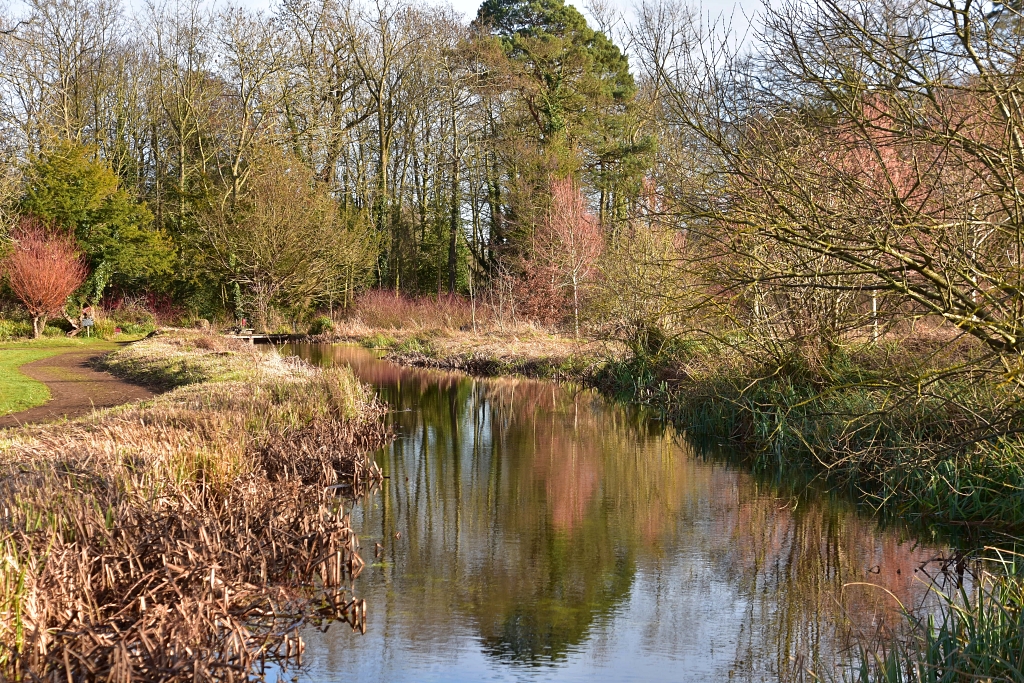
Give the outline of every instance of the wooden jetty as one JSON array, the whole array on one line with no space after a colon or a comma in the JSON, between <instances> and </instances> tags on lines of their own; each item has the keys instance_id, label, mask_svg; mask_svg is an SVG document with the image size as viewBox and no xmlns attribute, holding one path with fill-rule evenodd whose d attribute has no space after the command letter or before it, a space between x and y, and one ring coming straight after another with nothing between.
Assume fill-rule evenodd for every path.
<instances>
[{"instance_id":1,"label":"wooden jetty","mask_svg":"<svg viewBox=\"0 0 1024 683\"><path fill-rule=\"evenodd\" d=\"M308 336L304 334L260 334L248 332L240 332L223 335L229 338L247 340L251 344L281 344L302 341Z\"/></svg>"}]
</instances>

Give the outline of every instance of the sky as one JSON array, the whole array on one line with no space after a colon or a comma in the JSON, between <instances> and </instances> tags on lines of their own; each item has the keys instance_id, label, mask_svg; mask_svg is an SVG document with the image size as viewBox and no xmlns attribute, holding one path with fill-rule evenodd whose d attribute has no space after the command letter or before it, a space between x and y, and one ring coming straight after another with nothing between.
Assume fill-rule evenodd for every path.
<instances>
[{"instance_id":1,"label":"sky","mask_svg":"<svg viewBox=\"0 0 1024 683\"><path fill-rule=\"evenodd\" d=\"M757 0L703 0L701 4L704 16L710 13L713 17L723 13L727 15L734 11L737 15L742 14L741 10L745 10L748 14L752 11L757 11L761 6L761 2ZM468 18L474 17L482 0L450 0L450 4L457 10L464 13ZM618 6L623 12L628 12L630 5L634 4L629 0L611 0L611 4ZM566 2L572 4L585 13L582 0L574 2ZM247 0L251 2L259 2L267 0Z\"/></svg>"},{"instance_id":2,"label":"sky","mask_svg":"<svg viewBox=\"0 0 1024 683\"><path fill-rule=\"evenodd\" d=\"M690 4L701 9L702 16L711 23L720 18L725 19L735 34L743 35L749 25L752 17L761 10L764 0L687 0ZM413 2L428 4L446 2L469 19L474 18L482 0L413 0ZM272 5L276 4L276 0L205 0L210 6L240 6L255 10L268 10ZM0 0L0 12L6 11L9 15L19 15L24 13L26 6L23 0ZM135 10L141 10L145 5L146 0L122 0L123 6L129 16ZM606 0L627 16L633 3L640 0ZM586 15L585 4L586 0L566 0L567 4L572 4Z\"/></svg>"},{"instance_id":3,"label":"sky","mask_svg":"<svg viewBox=\"0 0 1024 683\"><path fill-rule=\"evenodd\" d=\"M689 0L693 5L701 8L703 16L714 19L723 15L727 19L731 16L734 30L742 30L748 25L750 16L759 11L762 6L762 0ZM474 18L482 0L413 0L419 3L432 4L436 1L446 2L469 19ZM243 6L252 9L268 10L276 0L207 0L209 4ZM628 13L635 0L608 0L612 5L617 7L624 13ZM567 0L567 4L572 4L586 14L584 6L586 0ZM122 0L126 6L144 6L146 0ZM18 0L10 1L12 8L21 4ZM0 7L4 3L0 0Z\"/></svg>"}]
</instances>

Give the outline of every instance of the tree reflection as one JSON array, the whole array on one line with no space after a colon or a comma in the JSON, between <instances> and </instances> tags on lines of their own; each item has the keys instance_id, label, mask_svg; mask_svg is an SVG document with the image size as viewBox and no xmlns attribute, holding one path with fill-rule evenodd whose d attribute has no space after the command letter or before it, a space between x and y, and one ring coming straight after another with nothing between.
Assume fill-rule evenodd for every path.
<instances>
[{"instance_id":1,"label":"tree reflection","mask_svg":"<svg viewBox=\"0 0 1024 683\"><path fill-rule=\"evenodd\" d=\"M900 620L897 603L884 591L845 584L868 581L882 585L906 605L922 604L928 589L917 569L936 553L899 539L826 500L785 500L743 472L696 456L686 439L634 409L609 404L593 393L542 382L470 379L462 375L398 368L351 347L331 347L304 354L319 362L349 362L362 379L373 384L393 409L391 419L399 437L378 459L389 479L375 506L364 511L362 537L383 542L388 604L370 608L401 616L404 637L439 642L450 636L442 625L472 622L483 650L500 662L534 665L560 662L599 629L615 629L620 614L627 614L651 651L686 653L718 638L730 651L726 672L740 679L793 678L806 668L830 672L851 628L868 633ZM656 597L646 614L633 602L633 587L640 580ZM685 614L666 614L661 607L668 604L685 605Z\"/></svg>"}]
</instances>

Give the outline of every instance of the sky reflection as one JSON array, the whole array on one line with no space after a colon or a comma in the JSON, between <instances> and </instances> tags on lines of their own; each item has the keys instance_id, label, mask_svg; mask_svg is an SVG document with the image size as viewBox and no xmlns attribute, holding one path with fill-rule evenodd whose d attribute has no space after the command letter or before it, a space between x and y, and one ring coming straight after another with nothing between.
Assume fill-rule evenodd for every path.
<instances>
[{"instance_id":1,"label":"sky reflection","mask_svg":"<svg viewBox=\"0 0 1024 683\"><path fill-rule=\"evenodd\" d=\"M315 362L348 364L390 404L397 440L376 456L388 479L383 490L354 507L352 518L369 565L355 585L370 607L365 637L335 625L326 634L308 631L305 679L320 681L607 681L796 680L808 667L822 674L836 671L852 628L868 633L900 621L896 603L882 589L846 584L867 581L882 585L907 605L925 604L929 589L917 568L942 552L918 545L823 500L795 504L740 470L700 456L685 438L631 408L610 404L594 393L541 382L480 379L393 366L356 347L300 347L297 352Z\"/></svg>"}]
</instances>

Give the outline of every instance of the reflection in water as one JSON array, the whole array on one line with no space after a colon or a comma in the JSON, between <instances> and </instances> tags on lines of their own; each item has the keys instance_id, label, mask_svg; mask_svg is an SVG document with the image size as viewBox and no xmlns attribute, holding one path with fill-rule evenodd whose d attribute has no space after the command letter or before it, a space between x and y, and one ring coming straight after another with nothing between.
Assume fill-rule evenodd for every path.
<instances>
[{"instance_id":1,"label":"reflection in water","mask_svg":"<svg viewBox=\"0 0 1024 683\"><path fill-rule=\"evenodd\" d=\"M384 489L355 508L353 516L369 566L358 583L369 604L369 627L365 637L340 629L306 634L310 680L436 681L511 680L790 680L807 667L825 675L834 671L850 627L871 634L886 623L899 623L896 601L882 589L844 584L867 581L883 586L907 606L923 604L928 592L918 567L939 553L884 531L828 502L782 500L743 471L699 458L683 437L632 409L610 404L594 393L542 382L474 379L459 375L403 368L379 361L365 350L344 346L297 346L291 350L317 363L347 363L390 404L397 440L377 456L388 479Z\"/></svg>"}]
</instances>

